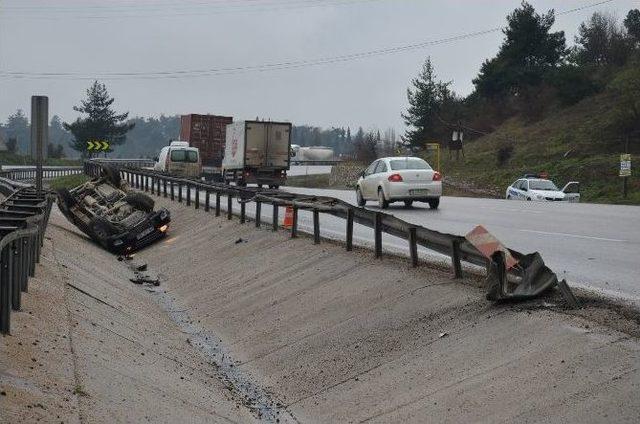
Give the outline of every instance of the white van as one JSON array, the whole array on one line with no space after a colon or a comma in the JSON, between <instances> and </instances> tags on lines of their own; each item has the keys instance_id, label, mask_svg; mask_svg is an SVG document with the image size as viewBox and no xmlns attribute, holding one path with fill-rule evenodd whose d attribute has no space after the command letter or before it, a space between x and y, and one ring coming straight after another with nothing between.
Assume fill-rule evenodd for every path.
<instances>
[{"instance_id":1,"label":"white van","mask_svg":"<svg viewBox=\"0 0 640 424\"><path fill-rule=\"evenodd\" d=\"M200 177L202 173L202 167L199 149L194 147L190 147L188 142L182 141L172 141L170 145L162 148L159 154L155 159L154 170L172 175L187 177Z\"/></svg>"}]
</instances>

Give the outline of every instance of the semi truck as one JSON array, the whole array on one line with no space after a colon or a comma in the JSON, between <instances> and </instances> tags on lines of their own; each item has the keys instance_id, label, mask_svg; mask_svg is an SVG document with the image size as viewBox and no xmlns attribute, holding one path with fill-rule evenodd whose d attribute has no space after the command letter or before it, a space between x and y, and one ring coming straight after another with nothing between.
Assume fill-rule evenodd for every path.
<instances>
[{"instance_id":1,"label":"semi truck","mask_svg":"<svg viewBox=\"0 0 640 424\"><path fill-rule=\"evenodd\" d=\"M256 184L260 187L265 185L271 188L277 188L285 182L290 165L291 133L292 123L264 121L240 121L227 125L224 157L222 163L222 175L225 182L234 182L238 185Z\"/></svg>"},{"instance_id":2,"label":"semi truck","mask_svg":"<svg viewBox=\"0 0 640 424\"><path fill-rule=\"evenodd\" d=\"M181 121L180 140L188 142L190 147L196 147L199 151L204 175L219 175L225 147L226 126L233 122L233 117L213 115L190 114L181 116Z\"/></svg>"}]
</instances>

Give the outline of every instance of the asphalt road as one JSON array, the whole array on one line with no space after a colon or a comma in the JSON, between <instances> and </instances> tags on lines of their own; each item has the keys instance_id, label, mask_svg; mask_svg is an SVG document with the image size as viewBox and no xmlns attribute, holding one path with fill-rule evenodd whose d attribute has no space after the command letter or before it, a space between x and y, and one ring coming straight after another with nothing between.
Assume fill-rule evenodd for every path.
<instances>
[{"instance_id":1,"label":"asphalt road","mask_svg":"<svg viewBox=\"0 0 640 424\"><path fill-rule=\"evenodd\" d=\"M438 231L460 235L466 234L479 224L484 226L508 247L523 253L540 252L546 264L561 278L565 278L574 285L598 289L610 295L619 296L640 302L640 207L578 203L544 203L444 196L441 200L440 209L433 211L426 204L418 203L409 210L402 204L393 204L385 211L404 220ZM333 239L344 240L345 220L321 214L321 236ZM299 193L334 197L355 204L355 195L354 191L298 188L290 187L284 189ZM408 255L407 241L384 234L383 239L383 250ZM373 230L356 224L354 228L354 244L368 246L373 246ZM301 231L312 232L312 217L310 212L299 211L299 227ZM439 261L447 260L444 256L421 248L420 256ZM272 210L269 205L262 205L262 220L266 226L271 222ZM254 204L248 203L247 214L250 218L255 216ZM373 201L366 206L373 210L379 209ZM233 210L239 214L239 204L234 201ZM222 210L226 210L226 199L222 199ZM281 223L284 211L279 213Z\"/></svg>"},{"instance_id":2,"label":"asphalt road","mask_svg":"<svg viewBox=\"0 0 640 424\"><path fill-rule=\"evenodd\" d=\"M575 284L597 288L610 293L640 299L640 207L577 203L545 203L457 197L442 197L439 210L430 210L426 204L417 203L413 209L406 209L403 204L392 204L387 212L407 221L438 231L463 235L480 223L484 226L507 246L524 253L539 251L547 264L560 276ZM329 196L355 203L355 193L351 191L291 188L291 191ZM374 202L368 203L367 208L378 209Z\"/></svg>"}]
</instances>

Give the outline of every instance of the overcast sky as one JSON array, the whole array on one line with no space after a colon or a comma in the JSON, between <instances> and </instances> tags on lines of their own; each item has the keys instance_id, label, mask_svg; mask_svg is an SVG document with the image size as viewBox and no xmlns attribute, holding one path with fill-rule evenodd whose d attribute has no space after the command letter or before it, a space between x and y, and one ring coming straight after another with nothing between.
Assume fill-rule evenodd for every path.
<instances>
[{"instance_id":1,"label":"overcast sky","mask_svg":"<svg viewBox=\"0 0 640 424\"><path fill-rule=\"evenodd\" d=\"M517 0L325 0L178 0L56 1L0 0L0 117L2 121L19 107L29 113L29 99L34 93L50 96L50 115L57 114L68 120L76 118L72 106L78 103L94 77L104 81L116 100L115 109L141 116L168 114L207 113L230 115L237 119L269 118L326 127L339 126L404 129L400 114L406 107L406 88L429 55L440 78L451 82L460 95L472 91L472 80L484 59L495 55L503 37L499 31L449 42L387 54L302 67L299 63L439 40L500 27L508 13L521 3ZM596 11L607 11L622 19L630 8L640 7L638 0L618 0L558 17L555 29L564 31L571 42L579 23ZM559 12L597 3L598 0L544 0L531 2L540 12L553 8ZM17 78L6 72L74 74L49 79ZM254 71L245 67L294 62L288 69ZM245 68L231 71L210 71L230 68ZM209 70L203 73L179 72Z\"/></svg>"}]
</instances>

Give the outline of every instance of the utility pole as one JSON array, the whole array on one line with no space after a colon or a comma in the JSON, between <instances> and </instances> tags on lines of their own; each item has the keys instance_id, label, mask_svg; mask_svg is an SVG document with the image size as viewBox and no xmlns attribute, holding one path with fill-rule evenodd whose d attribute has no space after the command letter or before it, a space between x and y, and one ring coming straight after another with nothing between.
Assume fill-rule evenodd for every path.
<instances>
[{"instance_id":1,"label":"utility pole","mask_svg":"<svg viewBox=\"0 0 640 424\"><path fill-rule=\"evenodd\" d=\"M31 157L35 160L36 166L36 188L39 194L42 192L43 166L43 162L46 158L47 152L46 148L48 145L48 96L31 96Z\"/></svg>"}]
</instances>

